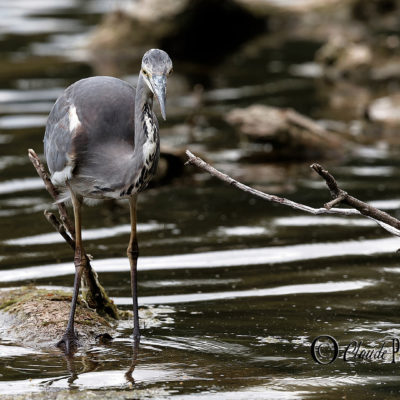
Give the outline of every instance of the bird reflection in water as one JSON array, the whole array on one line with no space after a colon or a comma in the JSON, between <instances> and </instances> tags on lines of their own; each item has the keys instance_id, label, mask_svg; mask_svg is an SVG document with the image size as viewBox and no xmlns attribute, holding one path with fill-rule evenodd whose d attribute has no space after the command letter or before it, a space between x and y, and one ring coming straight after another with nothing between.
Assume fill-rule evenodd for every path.
<instances>
[{"instance_id":1,"label":"bird reflection in water","mask_svg":"<svg viewBox=\"0 0 400 400\"><path fill-rule=\"evenodd\" d=\"M104 365L104 362L98 359L96 354L90 353L85 353L80 360L83 366L82 370L79 372L77 372L77 358L72 355L65 354L65 358L67 366L67 369L70 375L67 380L69 389L80 389L79 385L76 385L75 382L79 377L79 375L90 372L94 372ZM134 340L132 344L132 349L131 360L130 365L124 376L129 386L131 387L135 384L135 380L133 374L138 363L138 359L140 343L140 339L138 340ZM50 385L57 380L65 379L65 377L61 377L56 379L53 379L46 384Z\"/></svg>"},{"instance_id":2,"label":"bird reflection in water","mask_svg":"<svg viewBox=\"0 0 400 400\"><path fill-rule=\"evenodd\" d=\"M141 340L133 341L132 350L131 364L127 372L125 373L125 377L129 383L130 382L132 385L136 382L135 381L132 375L135 369L138 362L139 347L140 341Z\"/></svg>"}]
</instances>

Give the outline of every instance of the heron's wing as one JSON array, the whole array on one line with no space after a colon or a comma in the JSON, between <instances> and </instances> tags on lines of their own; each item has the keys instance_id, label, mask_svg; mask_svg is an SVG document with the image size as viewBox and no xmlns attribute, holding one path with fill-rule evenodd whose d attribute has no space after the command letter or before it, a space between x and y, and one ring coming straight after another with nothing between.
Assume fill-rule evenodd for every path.
<instances>
[{"instance_id":1,"label":"heron's wing","mask_svg":"<svg viewBox=\"0 0 400 400\"><path fill-rule=\"evenodd\" d=\"M103 188L110 189L124 185L129 175L137 173L129 168L134 150L135 128L135 89L126 83L118 79L109 77L93 77L81 80L68 87L64 93L56 102L48 118L44 142L45 151L48 167L52 174L52 180L54 184L63 185L67 179L75 178L75 183L79 180L84 180L86 186L99 186Z\"/></svg>"},{"instance_id":2,"label":"heron's wing","mask_svg":"<svg viewBox=\"0 0 400 400\"><path fill-rule=\"evenodd\" d=\"M44 152L49 170L52 174L63 171L68 165L71 160L69 158L69 154L71 149L72 137L70 118L70 104L66 92L58 98L50 113L47 121L44 139Z\"/></svg>"}]
</instances>

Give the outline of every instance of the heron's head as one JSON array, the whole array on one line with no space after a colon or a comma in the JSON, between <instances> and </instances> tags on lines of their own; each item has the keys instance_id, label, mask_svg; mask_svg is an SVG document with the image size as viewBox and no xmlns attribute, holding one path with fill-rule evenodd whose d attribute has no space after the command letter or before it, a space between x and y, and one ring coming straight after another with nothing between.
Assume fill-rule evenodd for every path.
<instances>
[{"instance_id":1,"label":"heron's head","mask_svg":"<svg viewBox=\"0 0 400 400\"><path fill-rule=\"evenodd\" d=\"M158 100L163 118L166 119L165 102L166 104L166 95L167 77L172 71L172 61L165 51L157 49L151 49L144 54L142 61L141 72L140 72L147 85Z\"/></svg>"}]
</instances>

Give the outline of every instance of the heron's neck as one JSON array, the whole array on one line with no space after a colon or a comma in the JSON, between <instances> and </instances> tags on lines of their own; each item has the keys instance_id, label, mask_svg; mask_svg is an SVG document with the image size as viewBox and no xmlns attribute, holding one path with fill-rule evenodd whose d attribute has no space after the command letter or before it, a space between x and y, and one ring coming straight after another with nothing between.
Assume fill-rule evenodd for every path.
<instances>
[{"instance_id":1,"label":"heron's neck","mask_svg":"<svg viewBox=\"0 0 400 400\"><path fill-rule=\"evenodd\" d=\"M140 72L136 90L135 105L135 151L140 151L141 147L146 141L148 137L149 131L149 126L156 126L153 116L152 107L153 109L153 94L147 85L143 78L142 74Z\"/></svg>"}]
</instances>

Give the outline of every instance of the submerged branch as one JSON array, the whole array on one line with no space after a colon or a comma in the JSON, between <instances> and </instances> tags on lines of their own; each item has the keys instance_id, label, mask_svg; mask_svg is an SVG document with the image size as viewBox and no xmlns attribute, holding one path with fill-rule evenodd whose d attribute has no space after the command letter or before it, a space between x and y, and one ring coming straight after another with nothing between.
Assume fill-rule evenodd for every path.
<instances>
[{"instance_id":1,"label":"submerged branch","mask_svg":"<svg viewBox=\"0 0 400 400\"><path fill-rule=\"evenodd\" d=\"M268 201L281 204L297 210L316 215L320 215L333 214L343 216L360 216L362 215L371 219L393 235L400 236L400 221L386 213L367 204L349 195L338 187L337 182L330 173L317 164L311 166L320 176L324 178L332 195L333 199L322 208L315 208L281 197L265 193L248 186L219 171L203 160L187 150L186 154L189 158L186 164L194 165L207 172L211 175L243 191ZM354 208L334 208L333 206L343 201Z\"/></svg>"},{"instance_id":2,"label":"submerged branch","mask_svg":"<svg viewBox=\"0 0 400 400\"><path fill-rule=\"evenodd\" d=\"M97 274L91 266L89 257L85 253L86 261L86 268L83 269L82 280L83 286L88 289L84 293L85 299L90 307L95 309L100 314L106 314L118 320L118 311L116 306L108 296L105 290L99 282ZM64 239L74 251L75 247L75 234L74 225L69 218L65 204L61 202L56 203L60 215L61 223L54 214L45 210L44 215L47 220ZM38 174L44 182L46 189L54 200L56 201L59 193L57 189L52 183L50 178L46 170L34 150L28 149L28 155Z\"/></svg>"}]
</instances>

